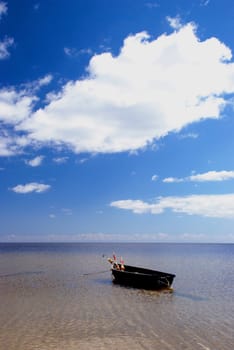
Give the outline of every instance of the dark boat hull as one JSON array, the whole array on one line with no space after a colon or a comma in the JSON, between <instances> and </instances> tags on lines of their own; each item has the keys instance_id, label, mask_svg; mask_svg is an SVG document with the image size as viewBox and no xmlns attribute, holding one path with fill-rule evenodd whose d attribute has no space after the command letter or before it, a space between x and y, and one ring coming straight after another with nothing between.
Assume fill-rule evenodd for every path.
<instances>
[{"instance_id":1,"label":"dark boat hull","mask_svg":"<svg viewBox=\"0 0 234 350\"><path fill-rule=\"evenodd\" d=\"M149 289L161 289L170 288L176 275L172 274L158 271L147 269L125 265L125 270L121 270L114 267L112 268L113 282L124 285L138 288Z\"/></svg>"}]
</instances>

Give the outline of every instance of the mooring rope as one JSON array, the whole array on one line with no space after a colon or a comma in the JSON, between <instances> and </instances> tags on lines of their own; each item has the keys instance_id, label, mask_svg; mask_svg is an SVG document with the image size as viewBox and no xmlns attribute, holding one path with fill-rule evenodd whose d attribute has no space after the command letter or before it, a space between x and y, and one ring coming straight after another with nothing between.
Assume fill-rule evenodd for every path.
<instances>
[{"instance_id":1,"label":"mooring rope","mask_svg":"<svg viewBox=\"0 0 234 350\"><path fill-rule=\"evenodd\" d=\"M106 270L98 271L96 272L84 273L79 276L82 276L95 275L105 273L110 271L110 269Z\"/></svg>"}]
</instances>

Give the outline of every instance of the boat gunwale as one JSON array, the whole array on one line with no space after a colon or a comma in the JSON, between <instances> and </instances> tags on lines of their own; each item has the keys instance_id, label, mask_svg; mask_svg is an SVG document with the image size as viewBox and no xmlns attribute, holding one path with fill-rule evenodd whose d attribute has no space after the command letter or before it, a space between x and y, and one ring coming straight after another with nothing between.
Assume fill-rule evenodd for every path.
<instances>
[{"instance_id":1,"label":"boat gunwale","mask_svg":"<svg viewBox=\"0 0 234 350\"><path fill-rule=\"evenodd\" d=\"M176 275L174 274L169 273L146 268L136 267L128 265L124 265L125 269L121 269L121 265L119 264L118 263L119 269L112 267L112 271L114 271L118 273L131 274L133 274L139 276L158 277L158 278L165 277L176 277ZM128 269L128 268L130 268L130 272ZM131 268L132 269L134 270L131 271Z\"/></svg>"}]
</instances>

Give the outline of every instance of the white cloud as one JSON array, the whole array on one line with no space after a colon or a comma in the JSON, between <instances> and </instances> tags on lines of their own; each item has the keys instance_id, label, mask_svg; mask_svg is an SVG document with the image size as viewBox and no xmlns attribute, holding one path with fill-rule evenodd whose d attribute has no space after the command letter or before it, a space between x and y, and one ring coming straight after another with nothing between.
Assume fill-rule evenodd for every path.
<instances>
[{"instance_id":1,"label":"white cloud","mask_svg":"<svg viewBox=\"0 0 234 350\"><path fill-rule=\"evenodd\" d=\"M198 138L199 135L196 133L189 133L185 134L179 134L178 138L179 137L181 139L191 138L194 139Z\"/></svg>"},{"instance_id":2,"label":"white cloud","mask_svg":"<svg viewBox=\"0 0 234 350\"><path fill-rule=\"evenodd\" d=\"M169 178L164 178L163 181L165 183L177 183L185 181L184 180L184 179L172 177L167 177Z\"/></svg>"},{"instance_id":3,"label":"white cloud","mask_svg":"<svg viewBox=\"0 0 234 350\"><path fill-rule=\"evenodd\" d=\"M55 157L57 158L53 158L53 161L58 164L63 164L67 162L68 158L69 157Z\"/></svg>"},{"instance_id":4,"label":"white cloud","mask_svg":"<svg viewBox=\"0 0 234 350\"><path fill-rule=\"evenodd\" d=\"M14 43L14 39L9 37L7 37L2 41L0 41L0 59L5 59L9 57L10 56L9 49L8 51L9 47L11 47Z\"/></svg>"},{"instance_id":5,"label":"white cloud","mask_svg":"<svg viewBox=\"0 0 234 350\"><path fill-rule=\"evenodd\" d=\"M13 149L12 150L10 143L11 145L11 140L10 138L6 136L1 133L0 136L0 156L10 156L16 153L15 152Z\"/></svg>"},{"instance_id":6,"label":"white cloud","mask_svg":"<svg viewBox=\"0 0 234 350\"><path fill-rule=\"evenodd\" d=\"M8 89L4 88L0 90L0 120L1 124L0 137L0 156L10 156L22 153L23 148L29 144L33 142L33 140L29 139L27 133L17 133L17 126L21 121L30 116L30 115L34 102L38 99L34 96L29 95L24 91L17 91L12 88Z\"/></svg>"},{"instance_id":7,"label":"white cloud","mask_svg":"<svg viewBox=\"0 0 234 350\"><path fill-rule=\"evenodd\" d=\"M41 165L44 158L44 156L36 156L36 157L30 160L27 160L26 163L27 164L32 167L36 167Z\"/></svg>"},{"instance_id":8,"label":"white cloud","mask_svg":"<svg viewBox=\"0 0 234 350\"><path fill-rule=\"evenodd\" d=\"M64 53L68 56L72 56L74 53L72 49L67 47L64 47Z\"/></svg>"},{"instance_id":9,"label":"white cloud","mask_svg":"<svg viewBox=\"0 0 234 350\"><path fill-rule=\"evenodd\" d=\"M43 77L33 81L25 84L23 85L25 88L24 93L27 94L33 95L34 94L44 86L46 86L50 84L53 79L53 76L50 74L48 74Z\"/></svg>"},{"instance_id":10,"label":"white cloud","mask_svg":"<svg viewBox=\"0 0 234 350\"><path fill-rule=\"evenodd\" d=\"M11 156L16 155L22 153L22 147L26 146L29 140L22 135L20 136L15 135L10 129L7 129L3 127L0 131L0 156Z\"/></svg>"},{"instance_id":11,"label":"white cloud","mask_svg":"<svg viewBox=\"0 0 234 350\"><path fill-rule=\"evenodd\" d=\"M193 175L189 177L189 180L192 181L204 182L207 181L223 181L227 180L234 179L234 171L210 171L206 173Z\"/></svg>"},{"instance_id":12,"label":"white cloud","mask_svg":"<svg viewBox=\"0 0 234 350\"><path fill-rule=\"evenodd\" d=\"M37 99L36 97L28 94L27 91L17 91L12 88L8 89L4 88L0 90L0 120L7 125L12 124L10 125L16 126L20 122L29 117L32 109L33 104Z\"/></svg>"},{"instance_id":13,"label":"white cloud","mask_svg":"<svg viewBox=\"0 0 234 350\"><path fill-rule=\"evenodd\" d=\"M45 76L44 77L39 79L38 82L39 87L47 85L52 81L53 77L51 74L49 74Z\"/></svg>"},{"instance_id":14,"label":"white cloud","mask_svg":"<svg viewBox=\"0 0 234 350\"><path fill-rule=\"evenodd\" d=\"M5 37L4 39L0 41L0 60L8 58L10 55L10 53L8 49L14 44L14 39L10 37ZM1 21L2 16L6 14L8 9L7 7L7 3L0 1L0 19Z\"/></svg>"},{"instance_id":15,"label":"white cloud","mask_svg":"<svg viewBox=\"0 0 234 350\"><path fill-rule=\"evenodd\" d=\"M153 175L151 179L153 181L157 181L158 179L158 175Z\"/></svg>"},{"instance_id":16,"label":"white cloud","mask_svg":"<svg viewBox=\"0 0 234 350\"><path fill-rule=\"evenodd\" d=\"M0 20L1 20L2 15L6 14L8 9L7 8L7 4L5 2L1 1L0 2Z\"/></svg>"},{"instance_id":17,"label":"white cloud","mask_svg":"<svg viewBox=\"0 0 234 350\"><path fill-rule=\"evenodd\" d=\"M168 16L167 19L169 23L172 28L177 30L181 28L182 27L181 20L179 16L173 17Z\"/></svg>"},{"instance_id":18,"label":"white cloud","mask_svg":"<svg viewBox=\"0 0 234 350\"><path fill-rule=\"evenodd\" d=\"M210 38L204 41L200 41L196 34L196 27L190 23L168 35L164 34L155 39L151 39L145 31L126 38L118 56L114 57L109 52L93 56L90 61L86 78L65 84L58 94L49 94L47 105L33 112L34 96L8 90L8 94L13 95L3 106L5 110L1 108L1 98L2 94L0 90L0 121L7 123L17 123L17 131L26 132L29 142L38 142L42 145L66 145L75 152L106 153L138 150L163 137L170 132L177 132L189 124L208 118L220 118L222 110L228 102L228 94L234 92L234 64L230 62L232 55L229 48L215 38Z\"/></svg>"},{"instance_id":19,"label":"white cloud","mask_svg":"<svg viewBox=\"0 0 234 350\"><path fill-rule=\"evenodd\" d=\"M156 8L158 8L160 5L156 2L148 2L144 5L147 7L151 9Z\"/></svg>"},{"instance_id":20,"label":"white cloud","mask_svg":"<svg viewBox=\"0 0 234 350\"><path fill-rule=\"evenodd\" d=\"M83 158L78 161L81 165L82 164L86 163L86 162L90 159L88 158Z\"/></svg>"},{"instance_id":21,"label":"white cloud","mask_svg":"<svg viewBox=\"0 0 234 350\"><path fill-rule=\"evenodd\" d=\"M163 212L163 208L162 208L158 205L147 203L143 201L139 200L133 200L129 199L127 200L120 200L111 202L110 206L119 208L121 209L130 210L137 214L148 213L150 213L159 214Z\"/></svg>"},{"instance_id":22,"label":"white cloud","mask_svg":"<svg viewBox=\"0 0 234 350\"><path fill-rule=\"evenodd\" d=\"M50 189L51 186L46 184L36 183L32 182L24 185L18 185L12 188L11 190L16 193L23 194L29 193L33 192L40 193L44 192Z\"/></svg>"},{"instance_id":23,"label":"white cloud","mask_svg":"<svg viewBox=\"0 0 234 350\"><path fill-rule=\"evenodd\" d=\"M92 55L93 53L92 49L88 48L83 48L85 49L81 49L78 51L80 55L81 54Z\"/></svg>"},{"instance_id":24,"label":"white cloud","mask_svg":"<svg viewBox=\"0 0 234 350\"><path fill-rule=\"evenodd\" d=\"M77 57L81 55L92 55L93 52L92 51L90 48L85 49L81 49L79 50L75 48L69 47L71 48L67 47L64 47L64 52L67 56L72 57Z\"/></svg>"},{"instance_id":25,"label":"white cloud","mask_svg":"<svg viewBox=\"0 0 234 350\"><path fill-rule=\"evenodd\" d=\"M201 0L200 5L201 6L207 6L210 2L210 0Z\"/></svg>"},{"instance_id":26,"label":"white cloud","mask_svg":"<svg viewBox=\"0 0 234 350\"><path fill-rule=\"evenodd\" d=\"M7 3L6 3L2 1L0 1L0 20L2 16L2 15L6 14L8 10Z\"/></svg>"},{"instance_id":27,"label":"white cloud","mask_svg":"<svg viewBox=\"0 0 234 350\"><path fill-rule=\"evenodd\" d=\"M52 79L51 75L46 76L28 84L25 84L25 89L18 90L12 87L8 88L4 88L0 89L0 122L2 122L1 128L1 132L4 132L5 140L4 144L8 145L9 153L11 153L12 149L16 147L21 148L34 141L28 137L27 130L23 135L18 133L18 125L24 120L31 117L30 116L35 103L39 99L34 94L40 87L49 83ZM2 155L1 151L0 155Z\"/></svg>"},{"instance_id":28,"label":"white cloud","mask_svg":"<svg viewBox=\"0 0 234 350\"><path fill-rule=\"evenodd\" d=\"M226 194L222 195L195 195L180 197L158 197L154 203L149 203L139 200L121 200L110 203L110 206L115 207L120 209L131 210L133 213L140 214L148 213L153 214L159 214L163 213L166 209L170 209L174 212L179 213L183 213L189 215L197 215L205 217L222 218L234 218L234 194Z\"/></svg>"},{"instance_id":29,"label":"white cloud","mask_svg":"<svg viewBox=\"0 0 234 350\"><path fill-rule=\"evenodd\" d=\"M193 175L192 175L188 177L180 178L170 177L163 179L163 182L166 183L175 183L188 181L195 182L200 182L219 181L224 181L232 179L234 179L234 171L226 171L222 170L224 171L211 171L204 173Z\"/></svg>"}]
</instances>

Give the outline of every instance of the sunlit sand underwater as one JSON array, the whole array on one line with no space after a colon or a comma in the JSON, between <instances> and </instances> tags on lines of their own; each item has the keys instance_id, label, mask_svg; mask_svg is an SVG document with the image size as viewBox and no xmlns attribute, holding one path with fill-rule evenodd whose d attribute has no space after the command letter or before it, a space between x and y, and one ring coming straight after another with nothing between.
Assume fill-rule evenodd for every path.
<instances>
[{"instance_id":1,"label":"sunlit sand underwater","mask_svg":"<svg viewBox=\"0 0 234 350\"><path fill-rule=\"evenodd\" d=\"M107 244L0 244L0 350L28 350L111 349L171 349L178 350L189 349L232 350L234 342L234 305L233 301L234 281L234 245L197 244ZM176 274L172 291L152 291L123 287L112 283L110 268L106 258L114 252L124 257L126 264L148 267Z\"/></svg>"}]
</instances>

